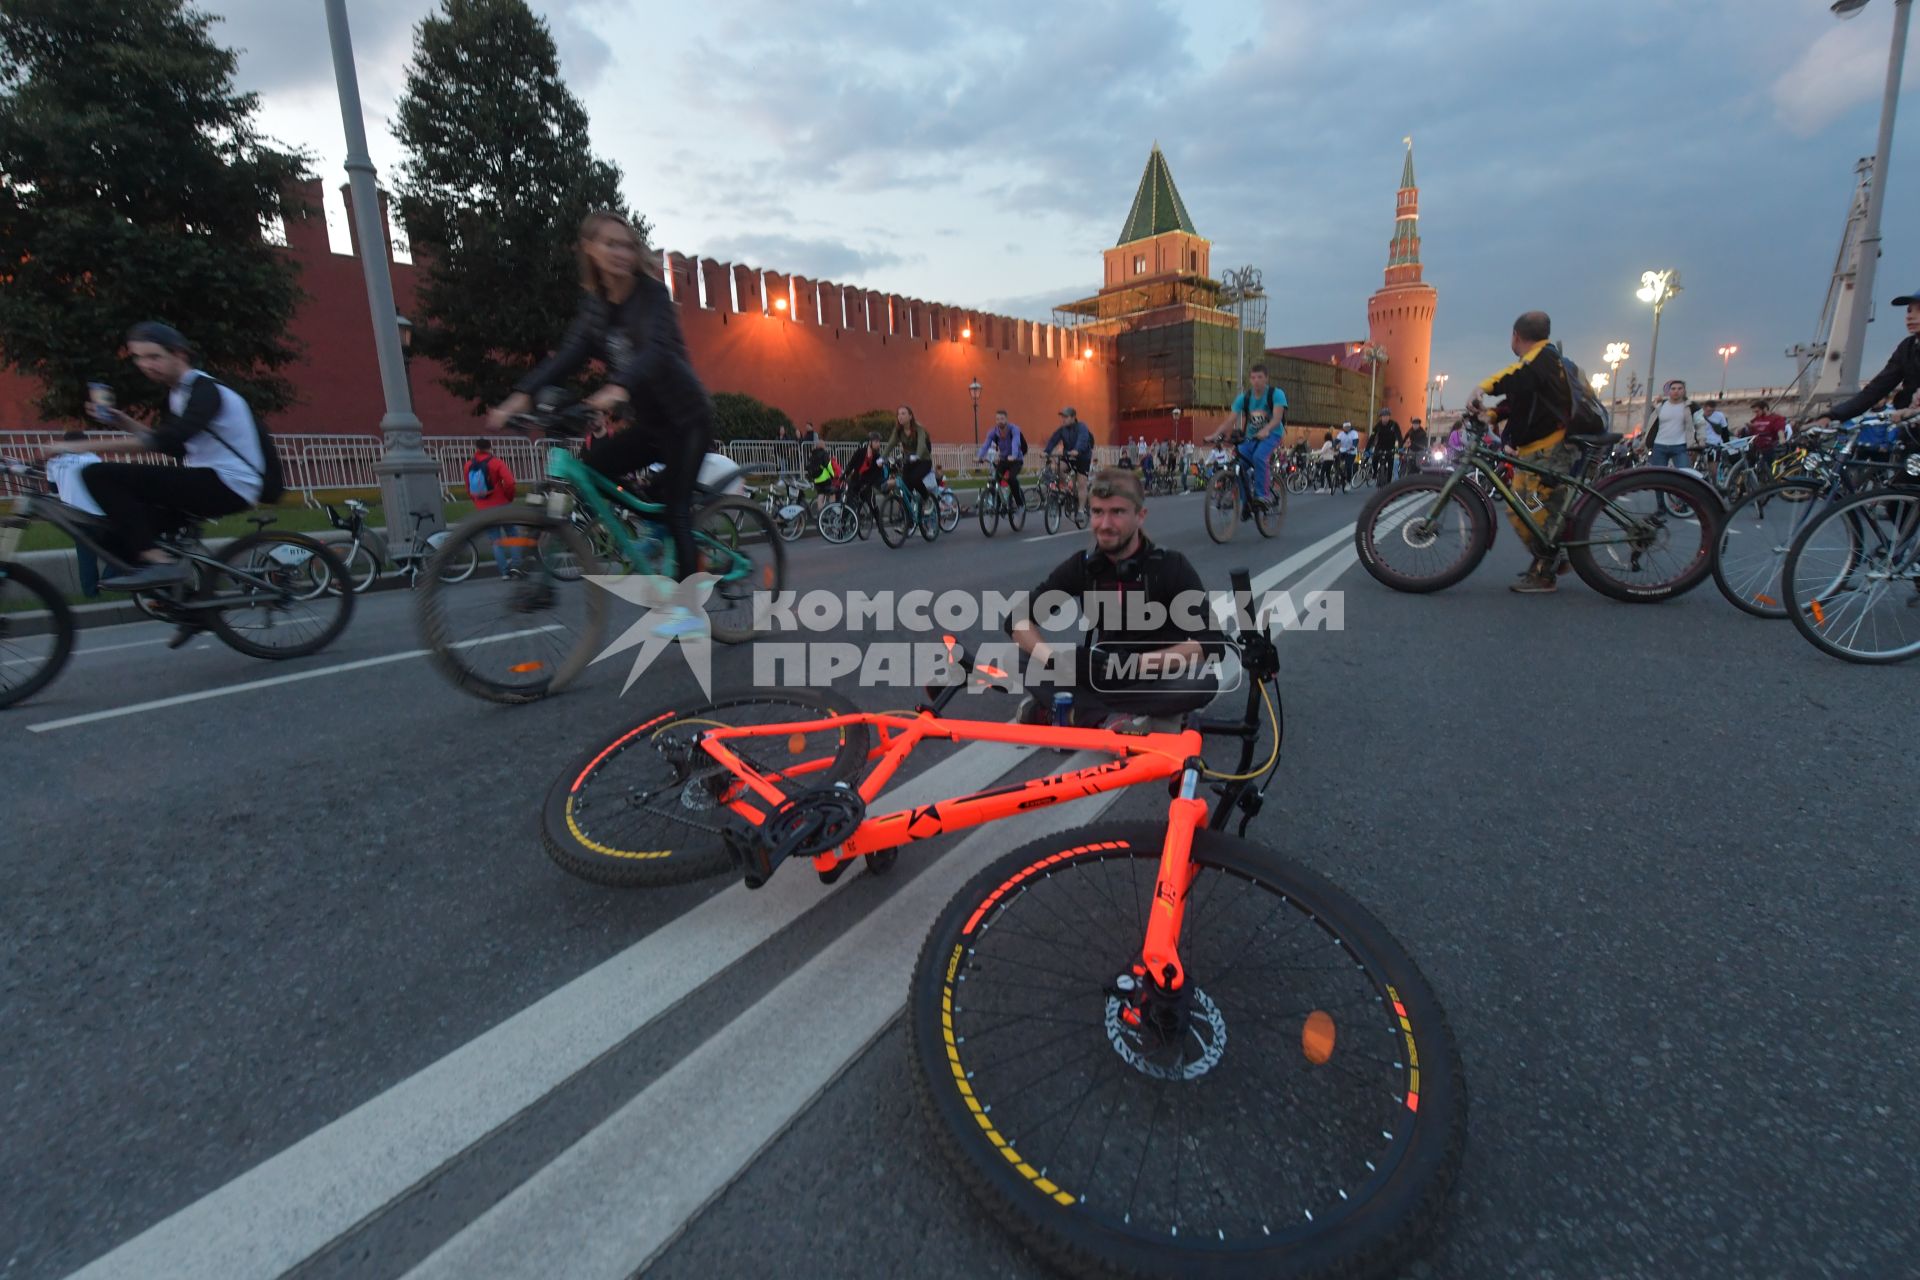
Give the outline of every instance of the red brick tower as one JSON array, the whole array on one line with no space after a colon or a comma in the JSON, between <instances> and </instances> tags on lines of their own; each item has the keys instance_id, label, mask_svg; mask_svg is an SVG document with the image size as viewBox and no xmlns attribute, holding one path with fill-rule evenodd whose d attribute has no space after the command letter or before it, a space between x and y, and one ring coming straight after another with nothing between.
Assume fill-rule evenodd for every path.
<instances>
[{"instance_id":1,"label":"red brick tower","mask_svg":"<svg viewBox=\"0 0 1920 1280\"><path fill-rule=\"evenodd\" d=\"M1404 428L1413 416L1425 417L1433 324L1438 291L1422 281L1418 219L1418 192L1413 165L1412 140L1407 138L1407 151L1397 200L1396 221L1383 288L1371 297L1368 308L1369 342L1384 349L1388 358L1379 366L1380 402Z\"/></svg>"}]
</instances>

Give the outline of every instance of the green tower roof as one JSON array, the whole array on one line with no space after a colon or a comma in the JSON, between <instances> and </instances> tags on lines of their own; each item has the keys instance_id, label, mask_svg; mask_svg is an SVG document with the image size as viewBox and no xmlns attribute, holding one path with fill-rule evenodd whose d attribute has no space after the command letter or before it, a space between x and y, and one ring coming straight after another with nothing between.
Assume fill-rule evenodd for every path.
<instances>
[{"instance_id":1,"label":"green tower roof","mask_svg":"<svg viewBox=\"0 0 1920 1280\"><path fill-rule=\"evenodd\" d=\"M1401 189L1409 189L1417 187L1414 168L1412 140L1410 136L1404 140L1406 147L1406 154L1400 186Z\"/></svg>"},{"instance_id":2,"label":"green tower roof","mask_svg":"<svg viewBox=\"0 0 1920 1280\"><path fill-rule=\"evenodd\" d=\"M1165 158L1156 143L1153 147L1127 219L1117 244L1121 245L1175 230L1198 235L1174 184Z\"/></svg>"}]
</instances>

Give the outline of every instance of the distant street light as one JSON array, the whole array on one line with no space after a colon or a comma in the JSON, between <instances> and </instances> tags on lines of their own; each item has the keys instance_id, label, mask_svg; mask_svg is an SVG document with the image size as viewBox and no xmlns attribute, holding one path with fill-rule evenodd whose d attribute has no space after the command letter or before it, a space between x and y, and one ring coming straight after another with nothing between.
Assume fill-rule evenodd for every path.
<instances>
[{"instance_id":1,"label":"distant street light","mask_svg":"<svg viewBox=\"0 0 1920 1280\"><path fill-rule=\"evenodd\" d=\"M1436 406L1440 411L1444 411L1444 388L1451 376L1443 373L1435 376L1434 380L1437 388L1436 395Z\"/></svg>"},{"instance_id":2,"label":"distant street light","mask_svg":"<svg viewBox=\"0 0 1920 1280\"><path fill-rule=\"evenodd\" d=\"M1717 348L1717 353L1721 355L1723 360L1723 376L1720 388L1720 397L1724 398L1726 390L1727 374L1728 365L1732 356L1737 353L1740 348L1736 345L1728 345Z\"/></svg>"},{"instance_id":3,"label":"distant street light","mask_svg":"<svg viewBox=\"0 0 1920 1280\"><path fill-rule=\"evenodd\" d=\"M963 340L967 340L971 338L971 327L963 327L961 331L961 336Z\"/></svg>"},{"instance_id":4,"label":"distant street light","mask_svg":"<svg viewBox=\"0 0 1920 1280\"><path fill-rule=\"evenodd\" d=\"M1597 396L1609 382L1609 375L1597 372L1589 376L1589 382Z\"/></svg>"},{"instance_id":5,"label":"distant street light","mask_svg":"<svg viewBox=\"0 0 1920 1280\"><path fill-rule=\"evenodd\" d=\"M1356 344L1354 353L1367 361L1370 366L1370 381L1368 423L1372 425L1376 412L1378 365L1388 359L1388 353L1384 347L1374 344Z\"/></svg>"},{"instance_id":6,"label":"distant street light","mask_svg":"<svg viewBox=\"0 0 1920 1280\"><path fill-rule=\"evenodd\" d=\"M1176 405L1171 412L1173 424L1172 439L1176 442L1180 442L1180 424L1182 416L1182 409Z\"/></svg>"},{"instance_id":7,"label":"distant street light","mask_svg":"<svg viewBox=\"0 0 1920 1280\"><path fill-rule=\"evenodd\" d=\"M789 306L787 298L776 298L773 305L775 310L783 313L787 311Z\"/></svg>"},{"instance_id":8,"label":"distant street light","mask_svg":"<svg viewBox=\"0 0 1920 1280\"><path fill-rule=\"evenodd\" d=\"M1682 291L1677 269L1643 272L1641 288L1635 292L1640 301L1650 303L1654 310L1653 338L1649 361L1646 413L1651 415L1660 322L1665 305Z\"/></svg>"},{"instance_id":9,"label":"distant street light","mask_svg":"<svg viewBox=\"0 0 1920 1280\"><path fill-rule=\"evenodd\" d=\"M1084 348L1082 355L1084 360L1085 359L1089 360L1093 358L1094 350L1091 346Z\"/></svg>"},{"instance_id":10,"label":"distant street light","mask_svg":"<svg viewBox=\"0 0 1920 1280\"><path fill-rule=\"evenodd\" d=\"M979 443L979 405L983 387L976 376L971 381L968 387L972 403L973 431L974 444L977 450Z\"/></svg>"},{"instance_id":11,"label":"distant street light","mask_svg":"<svg viewBox=\"0 0 1920 1280\"><path fill-rule=\"evenodd\" d=\"M1602 361L1608 365L1615 393L1610 411L1609 425L1611 430L1616 424L1612 420L1613 415L1617 413L1620 391L1620 385L1617 375L1618 366L1628 360L1631 348L1627 342L1611 342L1606 346Z\"/></svg>"}]
</instances>

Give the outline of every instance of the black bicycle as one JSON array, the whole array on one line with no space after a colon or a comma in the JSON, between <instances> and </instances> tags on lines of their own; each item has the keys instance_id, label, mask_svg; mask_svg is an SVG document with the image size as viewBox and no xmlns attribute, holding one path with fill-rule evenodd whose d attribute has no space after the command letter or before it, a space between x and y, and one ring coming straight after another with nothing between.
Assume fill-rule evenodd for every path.
<instances>
[{"instance_id":1,"label":"black bicycle","mask_svg":"<svg viewBox=\"0 0 1920 1280\"><path fill-rule=\"evenodd\" d=\"M1244 437L1236 433L1230 437L1229 461L1210 477L1204 499L1204 520L1209 537L1215 542L1224 544L1232 539L1240 522L1250 520L1265 538L1277 535L1285 516L1288 502L1286 485L1269 472L1268 497L1260 499L1255 492L1255 464L1247 461L1241 454L1238 447Z\"/></svg>"},{"instance_id":2,"label":"black bicycle","mask_svg":"<svg viewBox=\"0 0 1920 1280\"><path fill-rule=\"evenodd\" d=\"M178 647L200 631L210 631L229 647L254 658L282 659L306 656L326 647L345 629L353 610L353 591L332 589L345 581L346 568L326 545L301 533L270 529L272 515L254 515L255 530L214 551L200 539L201 523L193 519L158 541L189 568L183 583L132 593L136 604L151 617L178 625L171 647ZM102 519L51 497L44 468L17 462L0 462L0 472L40 486L17 502L14 512L0 521L0 708L20 702L51 683L71 655L76 624L64 596L47 580L10 557L23 529L38 520L54 526L113 569L129 573L137 568L110 549L111 529Z\"/></svg>"}]
</instances>

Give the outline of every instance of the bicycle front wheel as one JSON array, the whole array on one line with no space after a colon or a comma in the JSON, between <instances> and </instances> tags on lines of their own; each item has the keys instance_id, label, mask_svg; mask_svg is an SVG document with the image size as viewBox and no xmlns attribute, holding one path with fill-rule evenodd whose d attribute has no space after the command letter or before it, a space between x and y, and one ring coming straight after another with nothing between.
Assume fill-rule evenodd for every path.
<instances>
[{"instance_id":1,"label":"bicycle front wheel","mask_svg":"<svg viewBox=\"0 0 1920 1280\"><path fill-rule=\"evenodd\" d=\"M1139 1021L1123 995L1146 930L1165 831L1159 824L1100 824L1039 839L984 870L951 901L925 941L911 984L909 1054L919 1100L968 1189L1028 1244L1065 1271L1133 1276L1381 1276L1408 1261L1441 1214L1466 1144L1467 1094L1457 1046L1437 998L1410 958L1374 916L1334 884L1247 841L1205 830L1195 832L1180 951L1186 974L1183 1000Z\"/></svg>"},{"instance_id":2,"label":"bicycle front wheel","mask_svg":"<svg viewBox=\"0 0 1920 1280\"><path fill-rule=\"evenodd\" d=\"M943 494L938 501L938 521L941 532L951 533L957 528L961 515L960 508L957 497L951 494Z\"/></svg>"},{"instance_id":3,"label":"bicycle front wheel","mask_svg":"<svg viewBox=\"0 0 1920 1280\"><path fill-rule=\"evenodd\" d=\"M844 501L833 501L822 509L817 520L823 538L832 545L843 545L853 540L858 531L858 517Z\"/></svg>"},{"instance_id":4,"label":"bicycle front wheel","mask_svg":"<svg viewBox=\"0 0 1920 1280\"><path fill-rule=\"evenodd\" d=\"M708 729L815 721L858 711L848 700L827 692L788 689L763 691L650 712L610 742L593 745L572 762L548 791L541 824L548 855L569 874L597 883L618 886L651 886L694 880L726 871L730 862L723 838L729 805L747 794L738 777L698 748L698 737ZM763 775L801 790L851 779L865 767L871 735L865 723L805 731L731 741L728 747Z\"/></svg>"},{"instance_id":5,"label":"bicycle front wheel","mask_svg":"<svg viewBox=\"0 0 1920 1280\"><path fill-rule=\"evenodd\" d=\"M1058 533L1062 522L1062 506L1060 497L1051 491L1043 493L1043 527L1049 536Z\"/></svg>"},{"instance_id":6,"label":"bicycle front wheel","mask_svg":"<svg viewBox=\"0 0 1920 1280\"><path fill-rule=\"evenodd\" d=\"M719 577L705 605L714 641L731 644L749 640L755 633L755 593L778 594L784 582L784 543L776 535L774 523L761 508L739 497L722 498L695 512L693 519L698 568Z\"/></svg>"},{"instance_id":7,"label":"bicycle front wheel","mask_svg":"<svg viewBox=\"0 0 1920 1280\"><path fill-rule=\"evenodd\" d=\"M1240 495L1238 473L1231 469L1226 469L1217 473L1210 482L1203 499L1203 513L1206 530L1211 540L1220 544L1228 543L1236 532L1239 516Z\"/></svg>"},{"instance_id":8,"label":"bicycle front wheel","mask_svg":"<svg viewBox=\"0 0 1920 1280\"><path fill-rule=\"evenodd\" d=\"M990 485L983 489L977 508L977 517L983 534L991 538L996 533L1000 521L999 492L996 486Z\"/></svg>"},{"instance_id":9,"label":"bicycle front wheel","mask_svg":"<svg viewBox=\"0 0 1920 1280\"><path fill-rule=\"evenodd\" d=\"M1285 487L1277 476L1270 479L1268 506L1255 508L1254 517L1255 525L1263 537L1270 538L1277 536L1285 520L1289 501Z\"/></svg>"},{"instance_id":10,"label":"bicycle front wheel","mask_svg":"<svg viewBox=\"0 0 1920 1280\"><path fill-rule=\"evenodd\" d=\"M879 500L876 518L877 527L883 542L890 549L898 549L913 531L915 523L904 499L899 493L890 491Z\"/></svg>"},{"instance_id":11,"label":"bicycle front wheel","mask_svg":"<svg viewBox=\"0 0 1920 1280\"><path fill-rule=\"evenodd\" d=\"M1716 548L1712 569L1715 584L1727 600L1741 610L1758 617L1778 619L1787 616L1782 598L1781 569L1795 535L1820 509L1820 499L1828 486L1814 479L1796 479L1765 487L1747 496L1727 513Z\"/></svg>"},{"instance_id":12,"label":"bicycle front wheel","mask_svg":"<svg viewBox=\"0 0 1920 1280\"><path fill-rule=\"evenodd\" d=\"M1892 663L1920 655L1920 492L1882 491L1864 494L1829 508L1808 525L1789 549L1781 573L1789 619L1806 639L1828 654L1849 661L1868 664Z\"/></svg>"},{"instance_id":13,"label":"bicycle front wheel","mask_svg":"<svg viewBox=\"0 0 1920 1280\"><path fill-rule=\"evenodd\" d=\"M1362 564L1375 579L1396 590L1417 594L1437 591L1458 583L1475 569L1492 544L1494 531L1481 499L1467 491L1465 480L1455 486L1445 503L1434 510L1448 477L1436 475L1410 477L1374 494L1361 509L1356 524L1356 544Z\"/></svg>"},{"instance_id":14,"label":"bicycle front wheel","mask_svg":"<svg viewBox=\"0 0 1920 1280\"><path fill-rule=\"evenodd\" d=\"M326 647L345 629L353 613L355 592L331 588L347 581L347 570L329 548L304 534L262 528L231 543L218 554L221 570L203 574L206 587L195 603L218 602L206 611L209 628L228 646L245 655L266 659L283 659L310 655Z\"/></svg>"},{"instance_id":15,"label":"bicycle front wheel","mask_svg":"<svg viewBox=\"0 0 1920 1280\"><path fill-rule=\"evenodd\" d=\"M587 537L570 519L555 519L530 506L511 505L479 511L452 529L421 584L416 606L418 626L435 666L461 690L490 701L513 705L533 701L560 691L578 676L601 648L609 605L607 591L585 579L602 571ZM467 547L492 559L496 545L508 560L508 574L455 585L441 581L436 571L441 561Z\"/></svg>"},{"instance_id":16,"label":"bicycle front wheel","mask_svg":"<svg viewBox=\"0 0 1920 1280\"><path fill-rule=\"evenodd\" d=\"M45 579L23 565L0 561L0 708L12 705L32 696L55 678L72 654L75 626L67 600Z\"/></svg>"}]
</instances>

